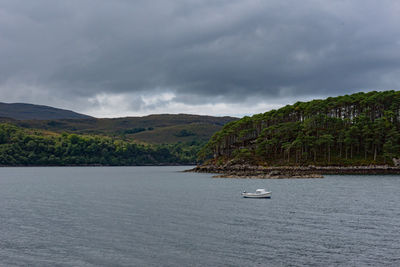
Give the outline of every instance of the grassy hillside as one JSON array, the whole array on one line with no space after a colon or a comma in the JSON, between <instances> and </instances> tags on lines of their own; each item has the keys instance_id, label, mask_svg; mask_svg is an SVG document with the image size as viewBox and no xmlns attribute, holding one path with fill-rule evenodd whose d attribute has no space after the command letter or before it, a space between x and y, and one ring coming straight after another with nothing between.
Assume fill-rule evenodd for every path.
<instances>
[{"instance_id":1,"label":"grassy hillside","mask_svg":"<svg viewBox=\"0 0 400 267\"><path fill-rule=\"evenodd\" d=\"M10 104L6 103L0 103L0 117L4 117L9 118L20 120L26 120L35 119L39 120L62 119L87 119L92 117L86 115L77 113L69 110L60 109L47 106L21 103L14 103Z\"/></svg>"},{"instance_id":2,"label":"grassy hillside","mask_svg":"<svg viewBox=\"0 0 400 267\"><path fill-rule=\"evenodd\" d=\"M400 156L400 91L385 91L379 92L360 93L306 102L300 102L261 114L243 118L237 121L228 123L222 130L216 133L200 153L201 159L212 158L214 163L223 164L229 161L236 161L262 165L358 165L381 164L393 164L392 159Z\"/></svg>"},{"instance_id":3,"label":"grassy hillside","mask_svg":"<svg viewBox=\"0 0 400 267\"><path fill-rule=\"evenodd\" d=\"M20 120L2 119L2 121L16 125L25 128L46 130L60 133L64 132L80 134L96 134L114 136L139 142L156 144L169 143L199 141L206 141L225 124L236 119L232 117L218 117L194 115L182 114L161 114L159 115L152 115L141 117L131 117L107 119L99 119L95 118L85 119L36 120Z\"/></svg>"},{"instance_id":4,"label":"grassy hillside","mask_svg":"<svg viewBox=\"0 0 400 267\"><path fill-rule=\"evenodd\" d=\"M36 120L18 120L10 118L0 118L0 125L0 165L8 166L35 165L148 165L171 164L195 164L198 152L215 132L221 129L223 125L236 119L229 117L217 117L181 114L176 115L162 114L142 117L132 117L109 119L86 118L82 119Z\"/></svg>"},{"instance_id":5,"label":"grassy hillside","mask_svg":"<svg viewBox=\"0 0 400 267\"><path fill-rule=\"evenodd\" d=\"M200 123L193 123L191 124L181 125L177 125L165 127L157 128L150 130L144 131L129 135L127 135L128 138L146 143L154 144L171 143L183 142L202 141L208 141L212 135L214 133L223 128L219 125Z\"/></svg>"}]
</instances>

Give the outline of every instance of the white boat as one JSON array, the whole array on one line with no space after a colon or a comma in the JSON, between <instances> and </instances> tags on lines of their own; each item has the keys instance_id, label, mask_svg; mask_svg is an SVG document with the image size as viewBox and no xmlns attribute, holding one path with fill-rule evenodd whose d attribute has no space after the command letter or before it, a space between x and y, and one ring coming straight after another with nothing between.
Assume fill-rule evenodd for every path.
<instances>
[{"instance_id":1,"label":"white boat","mask_svg":"<svg viewBox=\"0 0 400 267\"><path fill-rule=\"evenodd\" d=\"M271 192L269 192L264 189L257 189L255 193L249 193L245 191L242 194L243 197L246 198L271 198Z\"/></svg>"}]
</instances>

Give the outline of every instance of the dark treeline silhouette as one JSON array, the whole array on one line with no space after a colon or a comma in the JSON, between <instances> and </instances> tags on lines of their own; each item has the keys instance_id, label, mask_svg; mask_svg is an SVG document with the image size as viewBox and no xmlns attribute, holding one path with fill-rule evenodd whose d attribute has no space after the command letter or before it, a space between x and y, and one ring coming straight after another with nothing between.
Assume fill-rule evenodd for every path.
<instances>
[{"instance_id":1,"label":"dark treeline silhouette","mask_svg":"<svg viewBox=\"0 0 400 267\"><path fill-rule=\"evenodd\" d=\"M323 165L351 165L392 164L392 159L400 156L400 91L389 91L361 93L305 102L298 102L293 105L288 105L280 109L249 117L245 117L238 121L226 124L221 131L217 132L199 154L201 160L213 157L215 161L222 163L232 159L267 165L304 165L308 164Z\"/></svg>"}]
</instances>

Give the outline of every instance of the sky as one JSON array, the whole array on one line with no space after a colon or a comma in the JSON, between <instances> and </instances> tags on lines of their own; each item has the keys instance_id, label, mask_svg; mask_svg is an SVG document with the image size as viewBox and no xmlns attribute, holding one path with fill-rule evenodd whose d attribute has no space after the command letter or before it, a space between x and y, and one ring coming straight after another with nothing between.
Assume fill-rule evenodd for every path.
<instances>
[{"instance_id":1,"label":"sky","mask_svg":"<svg viewBox=\"0 0 400 267\"><path fill-rule=\"evenodd\" d=\"M0 102L12 103L19 102L45 105L72 110L98 117L138 116L162 113L184 113L223 116L241 116L264 112L295 102L372 90L399 90L400 84L400 1L384 0L332 0L328 1L306 0L258 0L78 0L0 0Z\"/></svg>"}]
</instances>

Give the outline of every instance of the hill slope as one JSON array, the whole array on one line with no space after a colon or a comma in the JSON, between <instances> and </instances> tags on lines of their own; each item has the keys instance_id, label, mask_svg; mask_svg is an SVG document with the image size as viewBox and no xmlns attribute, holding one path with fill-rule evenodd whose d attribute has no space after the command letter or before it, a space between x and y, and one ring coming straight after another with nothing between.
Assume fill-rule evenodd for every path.
<instances>
[{"instance_id":1,"label":"hill slope","mask_svg":"<svg viewBox=\"0 0 400 267\"><path fill-rule=\"evenodd\" d=\"M141 117L131 117L107 119L89 118L91 119L71 119L49 120L23 120L23 121L3 119L3 122L11 123L20 127L35 129L41 129L56 132L65 132L81 134L95 134L115 136L120 136L125 139L134 140L141 142L154 144L183 142L202 141L208 141L210 137L224 125L229 122L236 120L238 118L228 117L217 117L196 115L180 114L160 114L158 115L152 115Z\"/></svg>"},{"instance_id":2,"label":"hill slope","mask_svg":"<svg viewBox=\"0 0 400 267\"><path fill-rule=\"evenodd\" d=\"M0 117L4 117L9 118L20 120L30 120L34 119L39 120L62 119L87 119L92 117L86 115L77 113L69 110L60 109L47 106L30 104L22 103L0 103Z\"/></svg>"},{"instance_id":3,"label":"hill slope","mask_svg":"<svg viewBox=\"0 0 400 267\"><path fill-rule=\"evenodd\" d=\"M214 132L222 128L222 124L236 119L227 117L223 118L180 114L178 115L155 115L133 118L101 119L39 120L25 120L3 119L3 123L0 123L0 166L87 165L154 165L195 164L198 152Z\"/></svg>"},{"instance_id":4,"label":"hill slope","mask_svg":"<svg viewBox=\"0 0 400 267\"><path fill-rule=\"evenodd\" d=\"M61 134L40 130L31 130L4 123L0 123L0 166L43 166L88 165L124 166L139 165L162 165L191 164L195 164L196 146L190 147L182 147L180 143L174 146L158 145L154 146L144 145L104 136L94 135L80 135L63 133Z\"/></svg>"},{"instance_id":5,"label":"hill slope","mask_svg":"<svg viewBox=\"0 0 400 267\"><path fill-rule=\"evenodd\" d=\"M212 157L213 164L223 164L236 161L268 166L285 165L348 165L393 164L392 159L400 156L400 91L377 92L359 93L309 102L300 102L274 110L226 124L221 131L217 132L203 149L200 154L203 159Z\"/></svg>"},{"instance_id":6,"label":"hill slope","mask_svg":"<svg viewBox=\"0 0 400 267\"><path fill-rule=\"evenodd\" d=\"M0 104L0 165L7 166L62 165L126 165L195 164L198 152L214 133L219 130L227 123L238 119L231 117L218 117L182 114L163 114L140 117L131 117L107 119L100 119L64 110L49 107L26 104Z\"/></svg>"}]
</instances>

